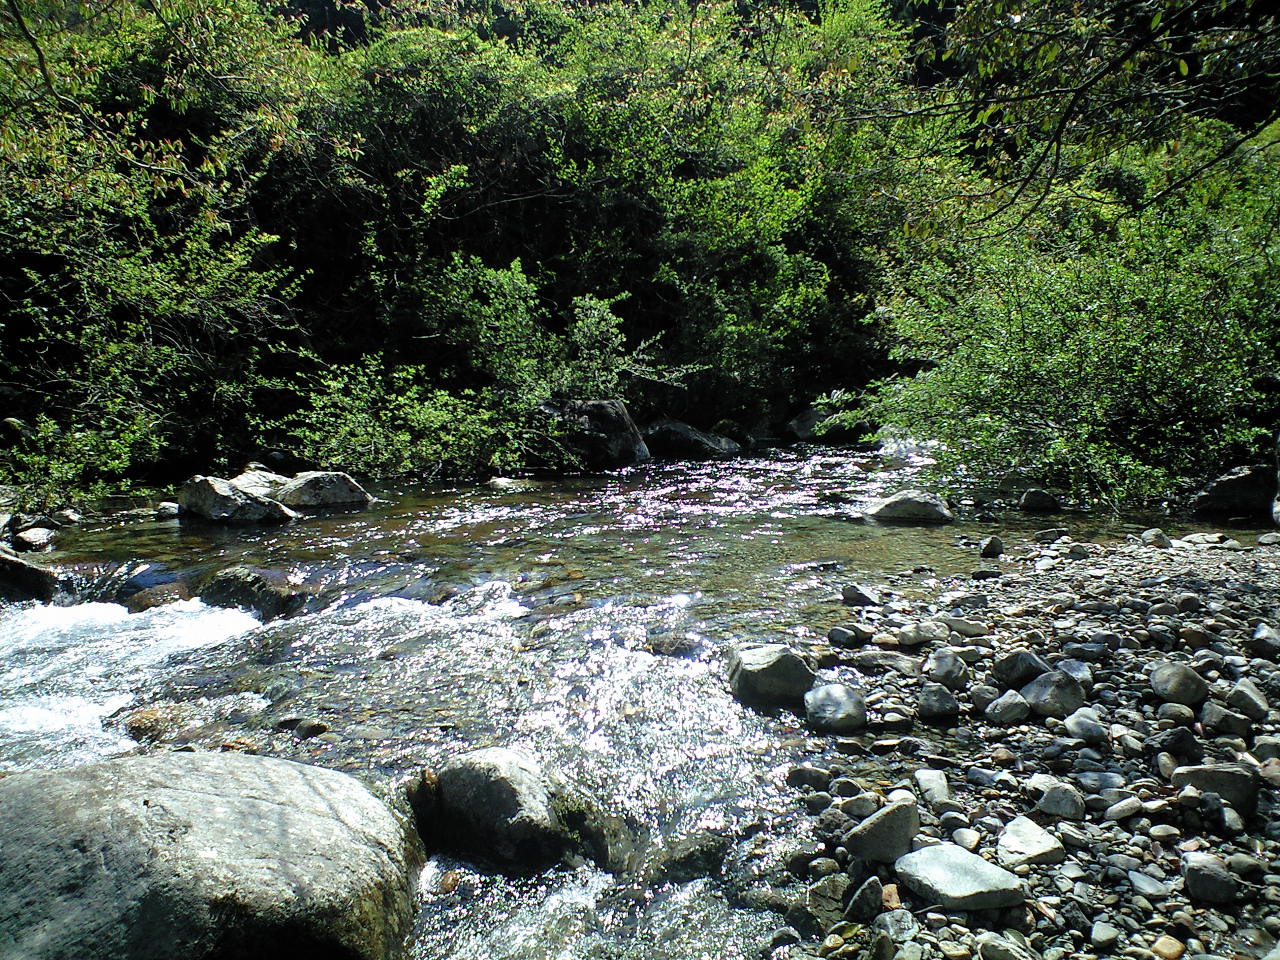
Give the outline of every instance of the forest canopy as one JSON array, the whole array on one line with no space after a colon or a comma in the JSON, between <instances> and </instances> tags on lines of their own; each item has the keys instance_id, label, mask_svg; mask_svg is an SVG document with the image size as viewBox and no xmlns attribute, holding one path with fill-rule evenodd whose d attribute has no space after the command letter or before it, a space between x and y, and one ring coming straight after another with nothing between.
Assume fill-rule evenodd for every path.
<instances>
[{"instance_id":1,"label":"forest canopy","mask_svg":"<svg viewBox=\"0 0 1280 960\"><path fill-rule=\"evenodd\" d=\"M1089 497L1125 501L1167 497L1233 463L1259 457L1275 424L1277 157L1277 20L1256 2L977 2L956 7L873 2L403 3L261 5L247 0L2 0L0 21L0 478L38 502L175 478L273 452L374 477L572 467L544 405L569 397L622 397L640 419L668 416L760 434L825 395L846 419L940 440L952 476L978 480L1015 469Z\"/></svg>"}]
</instances>

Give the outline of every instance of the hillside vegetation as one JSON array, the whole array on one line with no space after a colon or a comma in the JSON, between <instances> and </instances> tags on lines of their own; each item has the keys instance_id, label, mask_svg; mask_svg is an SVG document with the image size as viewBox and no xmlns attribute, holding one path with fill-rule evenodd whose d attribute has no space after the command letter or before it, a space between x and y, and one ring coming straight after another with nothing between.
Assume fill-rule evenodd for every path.
<instances>
[{"instance_id":1,"label":"hillside vegetation","mask_svg":"<svg viewBox=\"0 0 1280 960\"><path fill-rule=\"evenodd\" d=\"M0 460L0 477L35 504L135 484L161 484L273 451L374 477L573 467L543 406L560 397L623 397L640 419L668 415L742 431L766 430L822 396L841 417L944 441L945 465L959 481L1019 469L1087 496L1123 501L1165 497L1231 463L1262 456L1274 425L1280 282L1276 266L1280 170L1274 136L1280 33L1260 5L1145 2L1105 4L986 0L956 9L873 2L534 2L270 6L242 0L5 0L0 6Z\"/></svg>"}]
</instances>

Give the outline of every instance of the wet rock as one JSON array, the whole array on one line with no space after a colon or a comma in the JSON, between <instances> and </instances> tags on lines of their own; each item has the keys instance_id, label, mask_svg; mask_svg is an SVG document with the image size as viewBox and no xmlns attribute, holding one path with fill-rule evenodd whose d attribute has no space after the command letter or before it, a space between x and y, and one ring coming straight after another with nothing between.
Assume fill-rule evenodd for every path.
<instances>
[{"instance_id":1,"label":"wet rock","mask_svg":"<svg viewBox=\"0 0 1280 960\"><path fill-rule=\"evenodd\" d=\"M883 885L880 879L873 875L860 885L849 901L843 913L844 919L852 922L865 924L869 923L883 911Z\"/></svg>"},{"instance_id":2,"label":"wet rock","mask_svg":"<svg viewBox=\"0 0 1280 960\"><path fill-rule=\"evenodd\" d=\"M281 523L297 518L298 514L286 506L273 500L248 493L235 487L227 480L215 477L195 476L180 489L178 500L181 516L192 516L216 522L232 524Z\"/></svg>"},{"instance_id":3,"label":"wet rock","mask_svg":"<svg viewBox=\"0 0 1280 960\"><path fill-rule=\"evenodd\" d=\"M56 530L42 527L30 527L19 532L13 537L13 542L16 549L23 552L42 552L52 549L56 536Z\"/></svg>"},{"instance_id":4,"label":"wet rock","mask_svg":"<svg viewBox=\"0 0 1280 960\"><path fill-rule=\"evenodd\" d=\"M867 516L880 522L933 523L948 523L954 520L953 515L941 497L928 491L920 489L909 489L898 493L878 502L867 511Z\"/></svg>"},{"instance_id":5,"label":"wet rock","mask_svg":"<svg viewBox=\"0 0 1280 960\"><path fill-rule=\"evenodd\" d=\"M447 761L436 773L437 837L460 851L477 855L504 866L534 871L558 861L571 846L568 832L555 812L551 787L541 767L532 758L511 749L495 747L462 754Z\"/></svg>"},{"instance_id":6,"label":"wet rock","mask_svg":"<svg viewBox=\"0 0 1280 960\"><path fill-rule=\"evenodd\" d=\"M285 506L297 509L316 509L330 507L345 507L366 506L374 499L365 489L346 473L326 471L310 471L298 474L278 489L276 499Z\"/></svg>"},{"instance_id":7,"label":"wet rock","mask_svg":"<svg viewBox=\"0 0 1280 960\"><path fill-rule=\"evenodd\" d=\"M1026 700L1016 691L1010 690L1005 693L989 704L986 708L984 713L985 717L995 723L1006 725L1017 723L1029 716L1031 709Z\"/></svg>"},{"instance_id":8,"label":"wet rock","mask_svg":"<svg viewBox=\"0 0 1280 960\"><path fill-rule=\"evenodd\" d=\"M917 715L922 721L930 723L943 723L953 720L959 715L960 709L957 699L948 688L938 683L927 683L922 686L917 702Z\"/></svg>"},{"instance_id":9,"label":"wet rock","mask_svg":"<svg viewBox=\"0 0 1280 960\"><path fill-rule=\"evenodd\" d=\"M1018 816L1005 826L998 839L997 852L1001 864L1008 867L1015 867L1025 864L1056 864L1065 860L1065 849L1058 839L1026 816Z\"/></svg>"},{"instance_id":10,"label":"wet rock","mask_svg":"<svg viewBox=\"0 0 1280 960\"><path fill-rule=\"evenodd\" d=\"M922 666L922 672L925 677L953 691L959 690L967 686L970 678L970 670L955 648L944 647L931 652Z\"/></svg>"},{"instance_id":11,"label":"wet rock","mask_svg":"<svg viewBox=\"0 0 1280 960\"><path fill-rule=\"evenodd\" d=\"M1193 706L1203 702L1208 696L1208 684L1197 672L1186 664L1171 662L1162 662L1151 673L1150 678L1152 689L1162 701Z\"/></svg>"},{"instance_id":12,"label":"wet rock","mask_svg":"<svg viewBox=\"0 0 1280 960\"><path fill-rule=\"evenodd\" d=\"M1041 716L1049 717L1064 718L1082 706L1087 698L1082 686L1075 678L1062 671L1054 671L1042 675L1022 688L1020 694L1033 712Z\"/></svg>"},{"instance_id":13,"label":"wet rock","mask_svg":"<svg viewBox=\"0 0 1280 960\"><path fill-rule=\"evenodd\" d=\"M1270 708L1268 698L1251 679L1242 678L1235 685L1229 693L1227 699L1228 705L1250 719L1260 722L1265 719Z\"/></svg>"},{"instance_id":14,"label":"wet rock","mask_svg":"<svg viewBox=\"0 0 1280 960\"><path fill-rule=\"evenodd\" d=\"M1182 870L1186 894L1192 901L1214 904L1230 904L1237 899L1239 888L1238 881L1233 877L1222 860L1210 854L1194 852L1183 855Z\"/></svg>"},{"instance_id":15,"label":"wet rock","mask_svg":"<svg viewBox=\"0 0 1280 960\"><path fill-rule=\"evenodd\" d=\"M920 823L918 807L914 801L905 800L888 805L852 828L843 837L842 844L855 859L871 862L889 863L896 860L911 849L911 842L919 831Z\"/></svg>"},{"instance_id":16,"label":"wet rock","mask_svg":"<svg viewBox=\"0 0 1280 960\"><path fill-rule=\"evenodd\" d=\"M979 545L979 557L986 559L993 559L1002 556L1005 550L1003 541L997 536L993 535L982 540Z\"/></svg>"},{"instance_id":17,"label":"wet rock","mask_svg":"<svg viewBox=\"0 0 1280 960\"><path fill-rule=\"evenodd\" d=\"M58 575L49 568L0 549L0 600L7 601L36 600L47 603L53 600L58 591L59 583Z\"/></svg>"},{"instance_id":18,"label":"wet rock","mask_svg":"<svg viewBox=\"0 0 1280 960\"><path fill-rule=\"evenodd\" d=\"M1045 490L1038 488L1032 488L1025 491L1021 496L1018 502L1019 509L1025 512L1043 514L1060 512L1062 508L1057 498Z\"/></svg>"},{"instance_id":19,"label":"wet rock","mask_svg":"<svg viewBox=\"0 0 1280 960\"><path fill-rule=\"evenodd\" d=\"M954 844L943 843L926 847L905 855L896 861L894 867L900 882L928 903L936 904L944 909L967 910L988 910L1022 905L1025 898L1022 884L1014 874Z\"/></svg>"},{"instance_id":20,"label":"wet rock","mask_svg":"<svg viewBox=\"0 0 1280 960\"><path fill-rule=\"evenodd\" d=\"M198 595L204 602L213 606L243 608L256 612L266 621L298 612L307 595L291 585L282 577L272 575L248 566L238 565L216 572L199 588Z\"/></svg>"},{"instance_id":21,"label":"wet rock","mask_svg":"<svg viewBox=\"0 0 1280 960\"><path fill-rule=\"evenodd\" d=\"M404 824L354 778L336 772L275 759L232 753L174 753L114 760L60 771L16 774L0 780L0 807L7 825L0 837L0 942L6 955L85 960L150 960L178 956L194 960L248 960L268 955L360 960L390 960L401 955L416 903L414 876L421 856Z\"/></svg>"},{"instance_id":22,"label":"wet rock","mask_svg":"<svg viewBox=\"0 0 1280 960\"><path fill-rule=\"evenodd\" d=\"M1213 792L1218 794L1238 812L1246 816L1250 815L1256 810L1260 779L1254 770L1242 764L1207 764L1203 765L1179 767L1172 772L1171 783L1176 790L1190 785L1203 793Z\"/></svg>"},{"instance_id":23,"label":"wet rock","mask_svg":"<svg viewBox=\"0 0 1280 960\"><path fill-rule=\"evenodd\" d=\"M740 444L728 438L705 432L680 421L667 419L659 421L647 427L644 432L644 440L652 456L662 459L687 460L701 460L735 456L742 452Z\"/></svg>"},{"instance_id":24,"label":"wet rock","mask_svg":"<svg viewBox=\"0 0 1280 960\"><path fill-rule=\"evenodd\" d=\"M880 606L883 602L879 593L872 588L857 584L849 584L842 588L842 600L846 605L859 607L866 606Z\"/></svg>"},{"instance_id":25,"label":"wet rock","mask_svg":"<svg viewBox=\"0 0 1280 960\"><path fill-rule=\"evenodd\" d=\"M815 679L812 669L799 655L782 643L738 646L730 654L728 669L730 688L736 698L746 703L765 705L799 705Z\"/></svg>"},{"instance_id":26,"label":"wet rock","mask_svg":"<svg viewBox=\"0 0 1280 960\"><path fill-rule=\"evenodd\" d=\"M992 666L992 674L1007 688L1020 688L1041 675L1051 672L1052 668L1038 654L1019 647L997 657Z\"/></svg>"},{"instance_id":27,"label":"wet rock","mask_svg":"<svg viewBox=\"0 0 1280 960\"><path fill-rule=\"evenodd\" d=\"M1233 469L1211 481L1191 500L1192 515L1202 518L1225 520L1238 519L1266 522L1271 520L1272 504L1276 495L1276 472L1274 468L1263 466L1241 466Z\"/></svg>"},{"instance_id":28,"label":"wet rock","mask_svg":"<svg viewBox=\"0 0 1280 960\"><path fill-rule=\"evenodd\" d=\"M834 874L822 878L806 887L800 900L786 914L787 922L804 935L810 937L820 937L828 928L840 922L843 916L844 900L851 880L843 874Z\"/></svg>"},{"instance_id":29,"label":"wet rock","mask_svg":"<svg viewBox=\"0 0 1280 960\"><path fill-rule=\"evenodd\" d=\"M173 581L145 588L119 598L131 613L136 613L177 602L191 599L192 595L188 585L181 581Z\"/></svg>"},{"instance_id":30,"label":"wet rock","mask_svg":"<svg viewBox=\"0 0 1280 960\"><path fill-rule=\"evenodd\" d=\"M649 450L624 404L618 400L575 400L556 406L548 405L544 409L558 420L565 448L587 469L606 469L644 463L652 458Z\"/></svg>"},{"instance_id":31,"label":"wet rock","mask_svg":"<svg viewBox=\"0 0 1280 960\"><path fill-rule=\"evenodd\" d=\"M816 731L840 734L853 732L865 726L867 721L867 709L865 700L860 692L845 684L834 683L820 685L803 693L807 724Z\"/></svg>"}]
</instances>

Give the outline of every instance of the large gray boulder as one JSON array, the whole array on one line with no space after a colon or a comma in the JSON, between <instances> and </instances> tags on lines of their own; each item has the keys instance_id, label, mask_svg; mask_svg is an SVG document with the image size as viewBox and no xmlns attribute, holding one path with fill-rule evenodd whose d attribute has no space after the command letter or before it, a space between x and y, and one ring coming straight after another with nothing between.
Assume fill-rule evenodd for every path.
<instances>
[{"instance_id":1,"label":"large gray boulder","mask_svg":"<svg viewBox=\"0 0 1280 960\"><path fill-rule=\"evenodd\" d=\"M741 445L734 440L700 430L680 421L668 419L656 422L644 430L644 441L651 454L659 459L700 460L737 456L741 451Z\"/></svg>"},{"instance_id":2,"label":"large gray boulder","mask_svg":"<svg viewBox=\"0 0 1280 960\"><path fill-rule=\"evenodd\" d=\"M0 601L38 600L44 602L51 602L58 591L59 579L55 572L43 566L21 558L10 552L6 548L0 547Z\"/></svg>"},{"instance_id":3,"label":"large gray boulder","mask_svg":"<svg viewBox=\"0 0 1280 960\"><path fill-rule=\"evenodd\" d=\"M922 489L908 489L895 494L874 504L867 512L867 516L879 522L922 523L948 523L953 521L954 517L943 499L936 494Z\"/></svg>"},{"instance_id":4,"label":"large gray boulder","mask_svg":"<svg viewBox=\"0 0 1280 960\"><path fill-rule=\"evenodd\" d=\"M19 773L0 780L0 810L7 826L0 834L0 955L41 960L245 960L267 956L324 960L390 960L401 956L415 907L415 873L421 859L414 837L392 811L351 776L287 761L233 753L176 753L126 758L52 772Z\"/></svg>"},{"instance_id":5,"label":"large gray boulder","mask_svg":"<svg viewBox=\"0 0 1280 960\"><path fill-rule=\"evenodd\" d=\"M784 644L758 644L736 647L730 654L728 672L731 691L739 701L753 704L798 706L814 683L815 675L805 660Z\"/></svg>"},{"instance_id":6,"label":"large gray boulder","mask_svg":"<svg viewBox=\"0 0 1280 960\"><path fill-rule=\"evenodd\" d=\"M212 521L231 524L282 523L299 517L296 512L276 501L238 488L226 479L207 476L195 476L180 489L177 497L181 516L193 516Z\"/></svg>"},{"instance_id":7,"label":"large gray boulder","mask_svg":"<svg viewBox=\"0 0 1280 960\"><path fill-rule=\"evenodd\" d=\"M1012 873L952 843L942 843L926 847L903 856L896 861L895 868L899 881L928 904L939 906L945 910L980 910L1019 906L1025 901L1025 893L1021 881Z\"/></svg>"},{"instance_id":8,"label":"large gray boulder","mask_svg":"<svg viewBox=\"0 0 1280 960\"><path fill-rule=\"evenodd\" d=\"M293 586L281 575L273 575L246 565L237 565L215 572L199 589L199 598L211 606L242 608L255 612L264 620L271 620L298 612L309 593Z\"/></svg>"},{"instance_id":9,"label":"large gray boulder","mask_svg":"<svg viewBox=\"0 0 1280 960\"><path fill-rule=\"evenodd\" d=\"M298 474L278 489L274 498L287 507L309 509L340 507L367 506L374 499L362 486L346 473L329 471L306 471Z\"/></svg>"},{"instance_id":10,"label":"large gray boulder","mask_svg":"<svg viewBox=\"0 0 1280 960\"><path fill-rule=\"evenodd\" d=\"M1277 493L1277 471L1269 466L1255 465L1235 468L1211 481L1194 496L1191 506L1195 517L1219 520L1239 519L1264 522L1271 518Z\"/></svg>"},{"instance_id":11,"label":"large gray boulder","mask_svg":"<svg viewBox=\"0 0 1280 960\"><path fill-rule=\"evenodd\" d=\"M545 408L558 422L562 441L567 449L586 469L603 469L633 465L651 460L650 451L625 406L620 400L575 400Z\"/></svg>"}]
</instances>

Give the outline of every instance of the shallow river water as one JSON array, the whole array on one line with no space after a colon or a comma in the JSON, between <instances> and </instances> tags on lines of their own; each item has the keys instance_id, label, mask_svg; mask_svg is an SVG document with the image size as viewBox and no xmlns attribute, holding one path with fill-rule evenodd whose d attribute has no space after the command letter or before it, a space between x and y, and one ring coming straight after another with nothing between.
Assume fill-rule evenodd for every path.
<instances>
[{"instance_id":1,"label":"shallow river water","mask_svg":"<svg viewBox=\"0 0 1280 960\"><path fill-rule=\"evenodd\" d=\"M254 749L390 782L461 750L499 744L521 747L625 817L641 840L641 860L657 861L669 847L697 834L729 836L736 890L715 879L647 883L643 874L619 879L587 866L517 880L441 856L424 870L415 958L730 958L756 956L760 939L781 920L738 895L772 861L769 848L795 816L795 798L781 777L806 748L805 730L791 714L766 715L744 708L728 694L722 656L733 641L784 637L802 645L842 619L838 590L848 582L900 576L896 589L930 591L933 578L976 568L975 540L994 531L1012 540L1038 526L1034 521L884 528L854 522L857 506L903 483L919 462L799 448L725 463L650 466L604 476L494 490L486 487L385 489L369 512L310 518L283 528L228 531L171 522L106 520L65 535L51 561L77 569L85 603L0 609L0 769L63 766L138 749L119 719L127 710L163 700L191 704L186 727L165 742ZM301 615L264 624L244 611L209 607L193 599L134 613L108 599L236 563L280 572L310 595ZM323 722L329 732L303 740L276 727L283 718ZM1104 539L1122 532L1078 522L1072 532Z\"/></svg>"}]
</instances>

